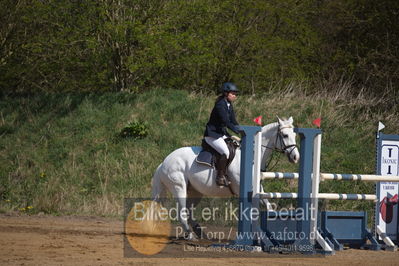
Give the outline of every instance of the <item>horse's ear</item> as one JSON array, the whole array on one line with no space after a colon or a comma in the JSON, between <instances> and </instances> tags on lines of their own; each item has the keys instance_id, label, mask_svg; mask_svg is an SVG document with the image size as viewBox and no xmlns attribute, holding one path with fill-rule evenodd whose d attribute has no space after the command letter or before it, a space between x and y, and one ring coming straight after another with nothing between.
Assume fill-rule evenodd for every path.
<instances>
[{"instance_id":1,"label":"horse's ear","mask_svg":"<svg viewBox=\"0 0 399 266\"><path fill-rule=\"evenodd\" d=\"M289 123L292 124L293 124L293 119L291 115L288 120Z\"/></svg>"},{"instance_id":2,"label":"horse's ear","mask_svg":"<svg viewBox=\"0 0 399 266\"><path fill-rule=\"evenodd\" d=\"M280 125L284 122L279 118L280 117L276 115L276 116L278 120L278 122Z\"/></svg>"}]
</instances>

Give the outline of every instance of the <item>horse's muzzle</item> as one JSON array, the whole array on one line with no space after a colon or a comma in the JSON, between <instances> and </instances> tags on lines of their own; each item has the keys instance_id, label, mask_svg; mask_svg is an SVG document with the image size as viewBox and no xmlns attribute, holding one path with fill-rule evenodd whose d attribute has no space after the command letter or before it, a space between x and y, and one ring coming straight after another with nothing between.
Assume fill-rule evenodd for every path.
<instances>
[{"instance_id":1,"label":"horse's muzzle","mask_svg":"<svg viewBox=\"0 0 399 266\"><path fill-rule=\"evenodd\" d=\"M293 146L288 149L286 149L286 154L288 158L288 159L291 163L295 163L295 164L299 162L300 157L297 146Z\"/></svg>"}]
</instances>

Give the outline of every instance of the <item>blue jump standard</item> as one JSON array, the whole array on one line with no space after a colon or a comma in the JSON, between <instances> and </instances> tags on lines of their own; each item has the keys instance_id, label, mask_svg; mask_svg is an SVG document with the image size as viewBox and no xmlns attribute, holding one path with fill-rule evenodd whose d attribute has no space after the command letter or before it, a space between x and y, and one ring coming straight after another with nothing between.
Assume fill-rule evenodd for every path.
<instances>
[{"instance_id":1,"label":"blue jump standard","mask_svg":"<svg viewBox=\"0 0 399 266\"><path fill-rule=\"evenodd\" d=\"M260 222L253 221L247 210L259 206L256 198L252 198L252 187L255 135L260 131L262 127L246 126L241 126L239 131L242 135L241 150L239 210L240 214L238 225L237 239L227 246L232 247L240 247L240 250L259 250L259 247L268 252L297 252L310 255L315 254L321 250L312 234L310 211L312 201L311 197L313 162L313 145L315 137L321 133L321 129L307 129L299 128L295 129L300 138L300 157L297 207L297 211L284 212L268 211L260 212ZM379 250L380 246L367 228L367 212L321 212L317 218L319 222L319 231L333 249L338 250L343 249L343 244ZM367 240L371 241L371 245L366 245ZM334 252L325 252L325 254L334 254ZM244 215L240 215L244 212L248 212Z\"/></svg>"},{"instance_id":2,"label":"blue jump standard","mask_svg":"<svg viewBox=\"0 0 399 266\"><path fill-rule=\"evenodd\" d=\"M311 235L311 218L309 210L312 202L311 195L312 181L311 177L313 168L313 145L315 137L322 132L320 129L310 129L296 128L295 131L300 136L300 154L301 158L299 168L298 196L297 203L297 210L289 213L273 212L262 213L261 227L262 231L266 233L267 238L262 238L262 246L264 250L269 252L280 251L280 247L287 246L287 250L291 252L298 252L311 255L316 253L315 244L314 245L315 237ZM307 213L297 211L299 210L307 212Z\"/></svg>"},{"instance_id":3,"label":"blue jump standard","mask_svg":"<svg viewBox=\"0 0 399 266\"><path fill-rule=\"evenodd\" d=\"M253 193L252 186L253 169L252 169L254 158L254 149L255 135L263 128L255 126L240 126L241 139L241 153L240 176L239 210L238 232L237 233L238 238L230 243L232 244L223 245L217 244L213 246L225 246L239 250L251 251L258 250L257 240L252 238L253 227L251 218L247 215L240 215L244 212L253 208L252 196Z\"/></svg>"},{"instance_id":4,"label":"blue jump standard","mask_svg":"<svg viewBox=\"0 0 399 266\"><path fill-rule=\"evenodd\" d=\"M252 196L253 192L252 189L253 167L252 167L254 159L254 149L255 135L261 131L262 127L252 126L240 126L240 132L242 137L240 173L240 183L239 206L239 211L240 215L244 211L253 208L252 200ZM253 239L251 238L252 226L252 222L249 216L243 215L238 222L238 233L241 237L235 241L235 244L240 245L247 246L251 246L255 244Z\"/></svg>"},{"instance_id":5,"label":"blue jump standard","mask_svg":"<svg viewBox=\"0 0 399 266\"><path fill-rule=\"evenodd\" d=\"M303 210L308 210L311 205L311 181L313 154L313 143L316 136L322 132L318 129L306 129L298 128L294 130L299 134L301 141L301 145L300 154L301 158L300 162L298 194L301 196L297 198L299 208ZM242 135L241 163L240 168L241 173L240 180L240 212L253 207L252 200L252 188L254 137L262 129L259 127L243 126L239 128ZM285 243L280 243L271 235L274 233L268 230L268 224L262 221L261 226L263 230L263 234L259 234L260 239L253 239L255 235L250 233L256 232L260 228L253 228L254 222L248 217L244 216L239 220L238 231L238 235L243 236L234 241L233 245L251 246L260 244L264 250L271 251L277 246ZM290 232L296 235L300 234L301 238L296 238L291 246L291 250L298 251L305 254L315 254L314 245L311 236L311 221L309 217L306 219L295 219L295 226L290 228L296 232ZM282 227L282 231L287 230L281 222ZM263 214L261 218L266 218Z\"/></svg>"}]
</instances>

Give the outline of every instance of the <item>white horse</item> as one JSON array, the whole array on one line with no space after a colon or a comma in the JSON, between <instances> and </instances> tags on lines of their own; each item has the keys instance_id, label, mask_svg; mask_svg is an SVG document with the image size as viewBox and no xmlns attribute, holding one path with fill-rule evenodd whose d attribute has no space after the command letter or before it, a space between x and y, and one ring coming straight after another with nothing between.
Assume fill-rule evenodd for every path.
<instances>
[{"instance_id":1,"label":"white horse","mask_svg":"<svg viewBox=\"0 0 399 266\"><path fill-rule=\"evenodd\" d=\"M208 166L196 162L195 159L202 149L203 148L195 146L191 147L183 147L171 152L158 167L152 179L152 198L157 201L166 197L166 191L170 191L178 203L178 210L180 214L188 208L190 199L195 199L194 205L198 203L199 199L203 196L216 197L232 197L232 191L235 195L239 195L240 169L240 163L241 153L239 148L238 148L234 159L228 167L227 174L231 183L230 188L226 187L221 188L215 184L216 170ZM287 156L290 162L295 163L299 162L299 153L296 144L296 134L294 131L292 116L287 120L283 120L278 117L278 122L272 123L262 127L262 131L261 166L265 167L265 165L269 157L274 150L284 152ZM187 239L194 239L193 231L190 228L189 223L198 236L200 233L200 227L187 214L179 215L179 219L185 231Z\"/></svg>"}]
</instances>

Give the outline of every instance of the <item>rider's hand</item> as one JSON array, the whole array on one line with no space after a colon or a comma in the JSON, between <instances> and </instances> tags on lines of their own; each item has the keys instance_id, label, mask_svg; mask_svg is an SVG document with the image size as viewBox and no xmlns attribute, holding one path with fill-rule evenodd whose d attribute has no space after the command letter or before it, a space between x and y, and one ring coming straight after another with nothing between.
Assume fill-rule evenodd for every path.
<instances>
[{"instance_id":1,"label":"rider's hand","mask_svg":"<svg viewBox=\"0 0 399 266\"><path fill-rule=\"evenodd\" d=\"M232 139L239 142L242 141L240 140L242 139L237 136L234 135L230 138Z\"/></svg>"}]
</instances>

